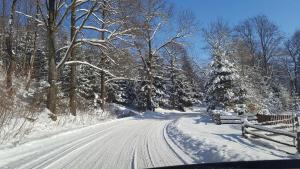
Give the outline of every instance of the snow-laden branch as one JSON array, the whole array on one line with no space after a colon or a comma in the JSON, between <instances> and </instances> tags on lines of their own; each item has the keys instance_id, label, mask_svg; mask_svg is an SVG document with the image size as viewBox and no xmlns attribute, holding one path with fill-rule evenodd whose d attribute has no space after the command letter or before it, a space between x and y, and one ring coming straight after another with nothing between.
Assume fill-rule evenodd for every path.
<instances>
[{"instance_id":1,"label":"snow-laden branch","mask_svg":"<svg viewBox=\"0 0 300 169\"><path fill-rule=\"evenodd\" d=\"M62 16L56 25L58 27L62 24L65 18L69 12L70 9L74 2L75 4L75 2L74 0L70 5L66 5L66 8L65 12L60 16Z\"/></svg>"},{"instance_id":2,"label":"snow-laden branch","mask_svg":"<svg viewBox=\"0 0 300 169\"><path fill-rule=\"evenodd\" d=\"M116 76L111 73L107 70L100 68L94 65L87 62L81 61L69 61L64 63L67 65L72 64L81 64L89 66L106 74L113 77L114 78L116 78Z\"/></svg>"},{"instance_id":3,"label":"snow-laden branch","mask_svg":"<svg viewBox=\"0 0 300 169\"><path fill-rule=\"evenodd\" d=\"M67 6L65 2L63 2L61 3L60 1L58 4L57 10L59 10L64 6L68 7Z\"/></svg>"},{"instance_id":4,"label":"snow-laden branch","mask_svg":"<svg viewBox=\"0 0 300 169\"><path fill-rule=\"evenodd\" d=\"M80 15L81 16L76 17L75 21L77 22L78 21L84 17L89 13L87 12Z\"/></svg>"},{"instance_id":5,"label":"snow-laden branch","mask_svg":"<svg viewBox=\"0 0 300 169\"><path fill-rule=\"evenodd\" d=\"M111 33L109 30L105 29L98 28L93 26L83 26L83 29L96 30L94 31L103 32L107 32Z\"/></svg>"},{"instance_id":6,"label":"snow-laden branch","mask_svg":"<svg viewBox=\"0 0 300 169\"><path fill-rule=\"evenodd\" d=\"M186 36L186 35L178 33L178 34L164 43L159 47L152 53L154 55L160 50L168 45L172 43L179 43L175 41L178 39L183 38Z\"/></svg>"},{"instance_id":7,"label":"snow-laden branch","mask_svg":"<svg viewBox=\"0 0 300 169\"><path fill-rule=\"evenodd\" d=\"M76 4L76 8L77 7L85 3L91 1L89 0L77 0L75 6Z\"/></svg>"},{"instance_id":8,"label":"snow-laden branch","mask_svg":"<svg viewBox=\"0 0 300 169\"><path fill-rule=\"evenodd\" d=\"M64 46L60 48L57 50L56 49L56 53L58 53L69 48L69 45L65 46ZM81 43L77 43L77 42L72 46L74 47L79 45Z\"/></svg>"},{"instance_id":9,"label":"snow-laden branch","mask_svg":"<svg viewBox=\"0 0 300 169\"><path fill-rule=\"evenodd\" d=\"M49 17L48 15L43 13L43 11L40 5L40 2L39 4L38 2L37 7L42 19L43 19L43 21L46 27L48 27L48 24L46 23L48 23L46 18L50 18ZM46 15L46 17L44 16Z\"/></svg>"},{"instance_id":10,"label":"snow-laden branch","mask_svg":"<svg viewBox=\"0 0 300 169\"><path fill-rule=\"evenodd\" d=\"M39 25L45 25L43 21L40 20L35 17L32 16L19 11L16 11L16 13L23 15L26 17L31 19L39 23Z\"/></svg>"},{"instance_id":11,"label":"snow-laden branch","mask_svg":"<svg viewBox=\"0 0 300 169\"><path fill-rule=\"evenodd\" d=\"M76 43L77 36L79 32L80 32L82 28L85 24L91 14L92 12L93 14L95 7L96 9L97 3L95 3L92 7L89 12L84 19L79 27L75 32L73 39L72 39L68 49L67 50L64 56L61 60L56 67L58 69L63 65L67 58L70 53L71 49L73 48L75 43Z\"/></svg>"},{"instance_id":12,"label":"snow-laden branch","mask_svg":"<svg viewBox=\"0 0 300 169\"><path fill-rule=\"evenodd\" d=\"M132 32L131 31L139 29L137 28L131 28L129 29L128 29L120 31L115 30L112 32L111 33L107 38L108 39L113 39L115 37L119 38L120 40L121 38L117 36L134 36L128 33Z\"/></svg>"},{"instance_id":13,"label":"snow-laden branch","mask_svg":"<svg viewBox=\"0 0 300 169\"><path fill-rule=\"evenodd\" d=\"M116 78L112 78L105 81L105 85L106 84L112 81L123 80L136 81L137 82L142 81L143 82L148 80L142 80L129 78L123 77L114 77Z\"/></svg>"},{"instance_id":14,"label":"snow-laden branch","mask_svg":"<svg viewBox=\"0 0 300 169\"><path fill-rule=\"evenodd\" d=\"M105 22L94 13L92 13L92 16L101 24ZM76 11L83 11L87 13L89 10L85 9L79 9Z\"/></svg>"},{"instance_id":15,"label":"snow-laden branch","mask_svg":"<svg viewBox=\"0 0 300 169\"><path fill-rule=\"evenodd\" d=\"M152 35L149 40L150 41L154 39L155 35L159 28L161 24L160 22L155 29Z\"/></svg>"},{"instance_id":16,"label":"snow-laden branch","mask_svg":"<svg viewBox=\"0 0 300 169\"><path fill-rule=\"evenodd\" d=\"M79 39L75 42L80 43L86 43L94 46L98 46L104 48L104 49L108 49L107 46L103 45L107 42L105 40L91 39Z\"/></svg>"}]
</instances>

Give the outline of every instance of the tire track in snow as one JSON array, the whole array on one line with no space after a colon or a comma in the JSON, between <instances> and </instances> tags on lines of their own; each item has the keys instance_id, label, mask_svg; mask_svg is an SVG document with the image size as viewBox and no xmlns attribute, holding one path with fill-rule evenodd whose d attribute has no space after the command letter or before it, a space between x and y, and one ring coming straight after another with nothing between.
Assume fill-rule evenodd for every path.
<instances>
[{"instance_id":1,"label":"tire track in snow","mask_svg":"<svg viewBox=\"0 0 300 169\"><path fill-rule=\"evenodd\" d=\"M168 132L168 127L177 121L179 121L177 120L180 118L176 119L165 125L163 130L163 134L164 140L169 147L183 163L184 164L190 164L194 162L194 160L187 155L184 151L182 151L180 147L169 137Z\"/></svg>"},{"instance_id":2,"label":"tire track in snow","mask_svg":"<svg viewBox=\"0 0 300 169\"><path fill-rule=\"evenodd\" d=\"M67 169L80 168L103 168L101 169L124 168L133 169L140 168L159 167L169 165L176 165L190 163L190 158L185 155L172 140L168 135L168 126L179 118L178 114L177 117L170 115L165 118L156 118L156 117L144 119L127 119L119 123L113 123L105 125L100 125L93 128L88 128L88 130L78 131L60 136L55 137L49 140L45 140L47 148L37 150L35 148L43 145L44 141L36 142L29 147L24 149L21 153L30 150L36 150L33 154L29 157L22 157L23 161L19 162L20 158L17 158L10 163L5 167L12 168L49 168L58 169L63 168ZM65 138L69 140L64 140Z\"/></svg>"},{"instance_id":3,"label":"tire track in snow","mask_svg":"<svg viewBox=\"0 0 300 169\"><path fill-rule=\"evenodd\" d=\"M135 147L133 151L131 165L131 169L136 169L137 167L137 149L138 137L137 140L135 144Z\"/></svg>"},{"instance_id":4,"label":"tire track in snow","mask_svg":"<svg viewBox=\"0 0 300 169\"><path fill-rule=\"evenodd\" d=\"M147 141L146 148L149 159L150 162L152 167L155 166L153 161L151 155L149 147L149 139L147 139ZM147 138L148 138L148 137L147 136Z\"/></svg>"},{"instance_id":5,"label":"tire track in snow","mask_svg":"<svg viewBox=\"0 0 300 169\"><path fill-rule=\"evenodd\" d=\"M69 143L67 148L65 147L61 147L60 149L52 151L51 154L46 154L35 160L28 163L23 167L20 169L25 168L25 169L30 167L28 167L28 165L30 166L33 162L33 164L37 162L39 165L32 167L29 168L45 168L46 167L53 162L63 157L65 157L69 154L81 148L86 146L92 142L97 140L94 139L101 139L107 135L109 134L107 132L104 136L103 134L112 128L119 126L117 125L114 126L110 127L96 133L94 133L83 138L77 141ZM99 134L101 134L100 138L99 135ZM43 161L41 164L40 161ZM46 159L46 161L43 160ZM53 157L52 155L53 153Z\"/></svg>"},{"instance_id":6,"label":"tire track in snow","mask_svg":"<svg viewBox=\"0 0 300 169\"><path fill-rule=\"evenodd\" d=\"M102 130L98 132L89 134L80 139L75 141L73 140L66 142L66 143L55 146L37 153L36 152L32 154L33 155L28 158L24 160L21 159L21 163L16 162L12 162L7 165L6 168L21 168L19 169L26 168L34 168L45 167L43 163L52 163L49 161L52 161L67 154L70 153L78 147L78 148L83 145L91 139L91 138L98 137L99 134L101 134L114 127L116 127L123 124L117 124L115 125L110 127ZM39 165L37 166L32 166L37 163ZM42 163L39 161L43 161ZM15 161L19 161L19 158L18 160ZM59 157L58 158L54 158L57 157Z\"/></svg>"}]
</instances>

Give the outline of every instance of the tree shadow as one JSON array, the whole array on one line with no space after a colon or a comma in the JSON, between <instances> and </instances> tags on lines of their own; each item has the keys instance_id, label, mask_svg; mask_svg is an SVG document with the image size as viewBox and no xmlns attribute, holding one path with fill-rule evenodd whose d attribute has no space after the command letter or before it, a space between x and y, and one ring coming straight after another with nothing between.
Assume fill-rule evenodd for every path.
<instances>
[{"instance_id":1,"label":"tree shadow","mask_svg":"<svg viewBox=\"0 0 300 169\"><path fill-rule=\"evenodd\" d=\"M251 139L253 138L248 138L247 140L244 138L239 134L219 134L215 133L215 135L222 137L222 138L231 142L236 142L234 143L240 144L250 149L262 151L271 155L278 156L276 157L282 158L286 158L289 156L281 155L279 154L271 151L267 151L266 148L270 149L271 150L276 150L285 153L290 154L292 154L288 152L277 148L274 146L268 143L261 140Z\"/></svg>"},{"instance_id":2,"label":"tree shadow","mask_svg":"<svg viewBox=\"0 0 300 169\"><path fill-rule=\"evenodd\" d=\"M212 118L208 115L203 115L202 113L202 116L198 117L200 118L194 119L195 123L196 124L205 123L206 126L208 123L213 123L213 122Z\"/></svg>"}]
</instances>

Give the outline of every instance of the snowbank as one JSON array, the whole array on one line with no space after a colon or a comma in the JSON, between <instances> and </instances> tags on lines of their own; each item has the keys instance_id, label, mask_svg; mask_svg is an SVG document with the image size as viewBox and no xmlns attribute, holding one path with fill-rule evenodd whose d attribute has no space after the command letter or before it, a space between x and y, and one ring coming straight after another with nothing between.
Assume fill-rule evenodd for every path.
<instances>
[{"instance_id":1,"label":"snowbank","mask_svg":"<svg viewBox=\"0 0 300 169\"><path fill-rule=\"evenodd\" d=\"M1 140L0 149L11 147L30 141L47 137L60 133L73 130L100 123L107 121L114 120L118 118L122 118L136 115L139 113L132 110L116 104L111 104L107 106L107 111L103 111L98 109L92 111L84 112L77 112L77 116L73 116L69 114L58 115L56 121L52 121L50 117L51 113L48 109L44 109L41 113L37 113L37 116L32 118L22 117L18 117L10 120L12 121L6 125L1 129L0 136Z\"/></svg>"}]
</instances>

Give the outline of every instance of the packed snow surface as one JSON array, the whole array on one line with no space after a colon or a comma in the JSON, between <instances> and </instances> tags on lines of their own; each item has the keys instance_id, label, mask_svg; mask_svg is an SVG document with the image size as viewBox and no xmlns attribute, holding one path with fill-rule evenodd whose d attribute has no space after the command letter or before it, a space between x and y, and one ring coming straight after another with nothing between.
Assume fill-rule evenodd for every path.
<instances>
[{"instance_id":1,"label":"packed snow surface","mask_svg":"<svg viewBox=\"0 0 300 169\"><path fill-rule=\"evenodd\" d=\"M11 148L1 149L0 154L0 168L51 168L55 169L64 168L76 169L95 168L105 168L109 169L114 168L141 168L165 166L208 162L225 161L251 160L295 158L295 148L290 148L266 141L246 139L241 136L240 125L216 125L210 121L209 116L204 112L205 108L195 108L186 112L172 111L166 111L158 108L157 112L147 112L142 115L104 122L86 127L72 130L29 141Z\"/></svg>"}]
</instances>

